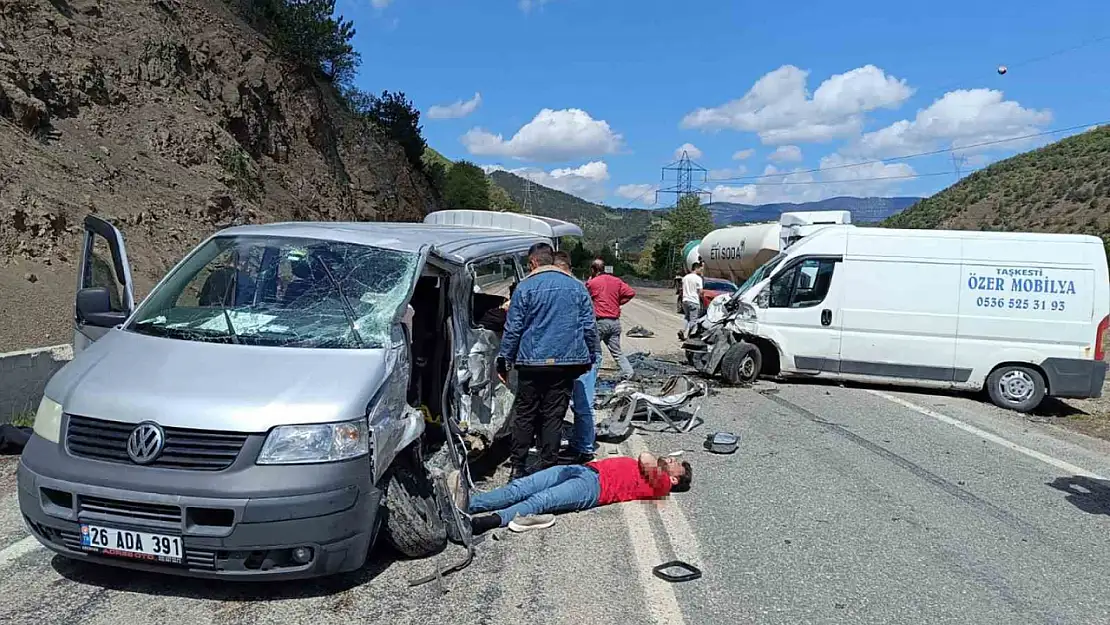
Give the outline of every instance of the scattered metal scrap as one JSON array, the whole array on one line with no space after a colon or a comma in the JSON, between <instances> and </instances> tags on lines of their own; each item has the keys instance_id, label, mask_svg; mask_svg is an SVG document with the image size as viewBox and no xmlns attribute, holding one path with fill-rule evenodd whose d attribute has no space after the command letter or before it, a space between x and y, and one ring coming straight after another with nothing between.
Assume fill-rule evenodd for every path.
<instances>
[{"instance_id":1,"label":"scattered metal scrap","mask_svg":"<svg viewBox=\"0 0 1110 625\"><path fill-rule=\"evenodd\" d=\"M669 377L657 395L645 392L642 385L628 381L617 384L612 394L608 396L601 407L610 409L611 417L597 426L597 436L603 440L622 439L630 433L633 419L644 419L649 426L655 419L664 423L664 429L680 433L687 433L702 422L698 415L700 403L691 414L681 410L694 398L706 396L708 388L706 382L683 375Z\"/></svg>"}]
</instances>

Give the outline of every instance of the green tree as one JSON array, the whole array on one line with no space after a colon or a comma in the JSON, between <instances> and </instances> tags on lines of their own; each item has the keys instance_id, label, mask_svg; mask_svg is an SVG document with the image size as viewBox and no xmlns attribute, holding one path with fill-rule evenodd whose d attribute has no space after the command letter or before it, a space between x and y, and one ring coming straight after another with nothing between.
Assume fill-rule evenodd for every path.
<instances>
[{"instance_id":1,"label":"green tree","mask_svg":"<svg viewBox=\"0 0 1110 625\"><path fill-rule=\"evenodd\" d=\"M471 162L465 161L459 161L453 165L446 176L443 196L447 208L456 209L465 209L488 210L490 205L489 181L483 170Z\"/></svg>"},{"instance_id":2,"label":"green tree","mask_svg":"<svg viewBox=\"0 0 1110 625\"><path fill-rule=\"evenodd\" d=\"M689 195L681 198L676 207L665 216L666 224L651 248L651 264L653 276L659 279L665 279L672 276L679 271L682 265L681 251L685 244L691 240L702 238L714 229L712 215L707 208L701 205L699 196Z\"/></svg>"},{"instance_id":3,"label":"green tree","mask_svg":"<svg viewBox=\"0 0 1110 625\"><path fill-rule=\"evenodd\" d=\"M238 0L237 5L243 15L258 28L269 36L276 50L281 54L291 60L317 70L335 84L344 85L349 83L360 63L359 55L350 42L356 33L353 22L335 14L335 0Z\"/></svg>"},{"instance_id":4,"label":"green tree","mask_svg":"<svg viewBox=\"0 0 1110 625\"><path fill-rule=\"evenodd\" d=\"M408 160L419 172L424 170L423 155L427 146L422 134L419 111L403 92L393 92L383 91L379 97L354 90L348 90L346 98L353 111L368 119L382 130L392 139L401 145Z\"/></svg>"}]
</instances>

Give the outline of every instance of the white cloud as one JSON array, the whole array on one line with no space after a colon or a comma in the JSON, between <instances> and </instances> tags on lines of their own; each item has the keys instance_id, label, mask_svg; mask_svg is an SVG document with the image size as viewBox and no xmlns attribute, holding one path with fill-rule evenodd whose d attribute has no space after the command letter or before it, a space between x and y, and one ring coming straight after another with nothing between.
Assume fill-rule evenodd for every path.
<instances>
[{"instance_id":1,"label":"white cloud","mask_svg":"<svg viewBox=\"0 0 1110 625\"><path fill-rule=\"evenodd\" d=\"M456 119L465 117L473 113L480 105L482 101L480 93L476 92L473 97L469 100L464 101L460 99L448 105L434 105L429 108L426 114L427 119Z\"/></svg>"},{"instance_id":2,"label":"white cloud","mask_svg":"<svg viewBox=\"0 0 1110 625\"><path fill-rule=\"evenodd\" d=\"M614 132L606 121L593 119L588 113L580 109L543 109L527 124L522 127L508 140L480 128L473 128L459 139L471 154L481 156L505 156L518 159L548 162L594 157L617 152L623 144L622 136Z\"/></svg>"},{"instance_id":3,"label":"white cloud","mask_svg":"<svg viewBox=\"0 0 1110 625\"><path fill-rule=\"evenodd\" d=\"M497 170L507 171L536 183L593 201L603 201L606 196L606 184L610 178L607 164L602 161L592 161L575 168L559 168L549 171L538 168L529 167L509 169L499 165L488 165L482 167L487 174Z\"/></svg>"},{"instance_id":4,"label":"white cloud","mask_svg":"<svg viewBox=\"0 0 1110 625\"><path fill-rule=\"evenodd\" d=\"M632 202L636 202L645 205L652 205L655 201L655 192L659 187L654 184L626 184L618 186L615 192L616 195Z\"/></svg>"},{"instance_id":5,"label":"white cloud","mask_svg":"<svg viewBox=\"0 0 1110 625\"><path fill-rule=\"evenodd\" d=\"M784 145L779 147L768 156L768 160L775 162L797 162L803 160L802 151L798 146L792 145Z\"/></svg>"},{"instance_id":6,"label":"white cloud","mask_svg":"<svg viewBox=\"0 0 1110 625\"><path fill-rule=\"evenodd\" d=\"M383 9L387 7L391 4L393 0L371 0L371 4L374 8L379 10Z\"/></svg>"},{"instance_id":7,"label":"white cloud","mask_svg":"<svg viewBox=\"0 0 1110 625\"><path fill-rule=\"evenodd\" d=\"M681 122L681 127L709 130L730 129L757 133L765 144L779 144L827 141L856 134L862 129L864 113L882 108L895 108L911 96L914 91L903 80L890 76L872 64L832 76L820 84L811 97L806 87L809 72L790 65L785 65L761 77L743 97L716 107L698 109L686 115Z\"/></svg>"},{"instance_id":8,"label":"white cloud","mask_svg":"<svg viewBox=\"0 0 1110 625\"><path fill-rule=\"evenodd\" d=\"M745 149L735 152L732 156L732 160L745 160L751 157L755 153L755 149Z\"/></svg>"},{"instance_id":9,"label":"white cloud","mask_svg":"<svg viewBox=\"0 0 1110 625\"><path fill-rule=\"evenodd\" d=\"M703 155L702 151L691 143L685 143L677 148L674 153L674 159L681 159L683 152L686 152L688 157L695 160L701 159Z\"/></svg>"},{"instance_id":10,"label":"white cloud","mask_svg":"<svg viewBox=\"0 0 1110 625\"><path fill-rule=\"evenodd\" d=\"M957 149L979 143L1010 139L1036 133L1053 119L1050 111L1025 108L1015 101L1006 101L1001 91L988 89L950 91L926 108L918 111L914 120L901 120L879 130L865 134L845 150L849 154L871 157L889 157L929 151L941 146ZM1021 144L1007 142L977 149L971 148L965 152L1016 148Z\"/></svg>"},{"instance_id":11,"label":"white cloud","mask_svg":"<svg viewBox=\"0 0 1110 625\"><path fill-rule=\"evenodd\" d=\"M889 195L916 173L912 167L904 162L891 164L870 162L856 166L857 160L851 160L839 154L832 154L821 159L820 164L821 171L794 170L784 171L769 163L764 170L764 177L753 183L739 186L719 185L712 188L713 200L751 204L816 201L838 196L854 196L863 197Z\"/></svg>"}]
</instances>

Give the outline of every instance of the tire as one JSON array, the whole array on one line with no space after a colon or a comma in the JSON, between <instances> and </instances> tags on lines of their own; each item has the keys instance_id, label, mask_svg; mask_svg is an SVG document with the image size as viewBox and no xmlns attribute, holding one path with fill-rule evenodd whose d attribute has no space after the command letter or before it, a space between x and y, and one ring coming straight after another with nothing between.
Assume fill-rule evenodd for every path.
<instances>
[{"instance_id":1,"label":"tire","mask_svg":"<svg viewBox=\"0 0 1110 625\"><path fill-rule=\"evenodd\" d=\"M754 382L759 376L762 365L762 354L756 346L745 342L738 342L728 348L720 363L720 371L723 378L730 384L745 384Z\"/></svg>"},{"instance_id":2,"label":"tire","mask_svg":"<svg viewBox=\"0 0 1110 625\"><path fill-rule=\"evenodd\" d=\"M1038 371L1030 367L1015 365L1003 365L994 370L987 378L986 387L992 402L999 407L1024 413L1030 412L1039 406L1046 394L1046 386L1043 375Z\"/></svg>"},{"instance_id":3,"label":"tire","mask_svg":"<svg viewBox=\"0 0 1110 625\"><path fill-rule=\"evenodd\" d=\"M441 516L432 483L424 467L416 461L417 454L413 447L399 453L391 466L384 499L384 524L385 536L390 545L401 554L410 558L421 558L440 553L447 545L447 531Z\"/></svg>"}]
</instances>

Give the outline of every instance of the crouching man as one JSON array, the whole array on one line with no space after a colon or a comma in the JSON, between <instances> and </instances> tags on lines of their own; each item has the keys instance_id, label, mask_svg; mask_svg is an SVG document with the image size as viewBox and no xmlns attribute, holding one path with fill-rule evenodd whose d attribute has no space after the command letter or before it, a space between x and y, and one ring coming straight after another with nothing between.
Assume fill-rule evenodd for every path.
<instances>
[{"instance_id":1,"label":"crouching man","mask_svg":"<svg viewBox=\"0 0 1110 625\"><path fill-rule=\"evenodd\" d=\"M645 451L637 458L622 456L593 461L583 465L555 466L509 482L506 486L484 493L472 495L469 508L473 533L479 534L494 528L507 526L516 531L549 527L555 522L552 513L584 510L613 503L666 497L670 492L683 492L691 488L692 470L688 462L680 462L672 457L657 458Z\"/></svg>"}]
</instances>

